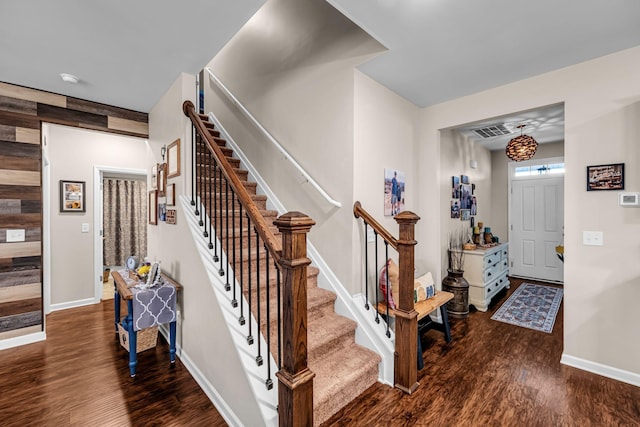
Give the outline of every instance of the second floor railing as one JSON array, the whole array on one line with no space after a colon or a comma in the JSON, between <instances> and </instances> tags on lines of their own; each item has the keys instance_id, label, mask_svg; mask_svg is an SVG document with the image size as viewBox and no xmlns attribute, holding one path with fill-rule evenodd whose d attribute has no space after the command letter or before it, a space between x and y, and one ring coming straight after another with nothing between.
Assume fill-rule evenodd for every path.
<instances>
[{"instance_id":1,"label":"second floor railing","mask_svg":"<svg viewBox=\"0 0 640 427\"><path fill-rule=\"evenodd\" d=\"M416 243L415 238L415 224L421 219L415 214L405 210L394 217L399 226L399 236L395 237L381 225L361 206L360 202L355 202L353 209L355 218L361 218L364 224L365 247L365 309L375 311L375 321L380 322L379 307L384 306L386 320L390 319L389 312L389 303L380 305L378 295L378 274L381 269L379 263L379 240L384 248L384 265L387 269L385 275L387 296L385 300L390 301L391 286L389 280L389 248L397 251L398 263L398 295L393 296L396 306L394 311L395 321L395 347L394 378L395 386L407 393L411 393L418 387L416 357L418 349L417 344L417 320L418 314L414 308L414 274L415 260L414 251ZM373 256L375 279L374 295L370 295L371 287L369 282L370 260ZM374 236L374 253L370 255L367 240L370 227ZM389 321L386 328L387 337L391 337ZM371 307L370 298L375 300L375 307Z\"/></svg>"}]
</instances>

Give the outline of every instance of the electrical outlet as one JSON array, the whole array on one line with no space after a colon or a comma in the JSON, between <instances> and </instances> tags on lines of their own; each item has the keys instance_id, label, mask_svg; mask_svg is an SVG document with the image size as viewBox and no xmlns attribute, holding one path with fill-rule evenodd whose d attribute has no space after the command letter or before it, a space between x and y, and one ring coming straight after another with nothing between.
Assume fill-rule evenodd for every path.
<instances>
[{"instance_id":1,"label":"electrical outlet","mask_svg":"<svg viewBox=\"0 0 640 427\"><path fill-rule=\"evenodd\" d=\"M599 231L583 231L583 245L598 246L603 246L603 232Z\"/></svg>"},{"instance_id":2,"label":"electrical outlet","mask_svg":"<svg viewBox=\"0 0 640 427\"><path fill-rule=\"evenodd\" d=\"M6 232L6 242L24 242L25 240L25 230L23 229L7 229Z\"/></svg>"}]
</instances>

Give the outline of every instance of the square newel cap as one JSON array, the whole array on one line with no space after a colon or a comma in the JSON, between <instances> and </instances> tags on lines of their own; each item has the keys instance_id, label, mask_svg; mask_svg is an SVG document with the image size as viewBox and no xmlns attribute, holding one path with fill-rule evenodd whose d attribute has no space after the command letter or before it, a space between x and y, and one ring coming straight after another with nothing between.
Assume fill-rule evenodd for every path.
<instances>
[{"instance_id":1,"label":"square newel cap","mask_svg":"<svg viewBox=\"0 0 640 427\"><path fill-rule=\"evenodd\" d=\"M308 232L315 223L315 221L305 214L300 212L294 212L289 212L282 215L275 220L272 224L276 225L281 232L288 231L297 233L304 232Z\"/></svg>"},{"instance_id":2,"label":"square newel cap","mask_svg":"<svg viewBox=\"0 0 640 427\"><path fill-rule=\"evenodd\" d=\"M394 217L397 223L401 224L402 223L412 223L414 224L418 222L421 218L416 214L410 211L402 211Z\"/></svg>"}]
</instances>

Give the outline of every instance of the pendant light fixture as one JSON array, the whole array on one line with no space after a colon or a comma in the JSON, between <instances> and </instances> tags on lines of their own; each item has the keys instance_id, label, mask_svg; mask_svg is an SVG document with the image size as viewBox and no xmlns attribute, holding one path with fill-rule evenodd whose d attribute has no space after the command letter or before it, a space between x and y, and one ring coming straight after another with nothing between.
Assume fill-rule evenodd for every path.
<instances>
[{"instance_id":1,"label":"pendant light fixture","mask_svg":"<svg viewBox=\"0 0 640 427\"><path fill-rule=\"evenodd\" d=\"M533 137L523 134L523 129L526 125L522 124L517 126L521 131L521 135L510 140L506 147L506 155L512 160L517 162L531 159L534 155L537 149L538 144Z\"/></svg>"}]
</instances>

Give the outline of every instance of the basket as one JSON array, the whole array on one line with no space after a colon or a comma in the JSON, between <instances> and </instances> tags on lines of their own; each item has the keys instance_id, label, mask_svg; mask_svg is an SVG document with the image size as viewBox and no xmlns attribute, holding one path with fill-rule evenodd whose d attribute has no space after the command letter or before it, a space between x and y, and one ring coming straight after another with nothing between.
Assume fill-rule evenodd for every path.
<instances>
[{"instance_id":1,"label":"basket","mask_svg":"<svg viewBox=\"0 0 640 427\"><path fill-rule=\"evenodd\" d=\"M137 332L136 354L144 351L155 347L157 343L158 329L157 325L149 328L143 329ZM129 335L127 330L120 324L118 324L119 337L120 343L122 347L129 351Z\"/></svg>"}]
</instances>

